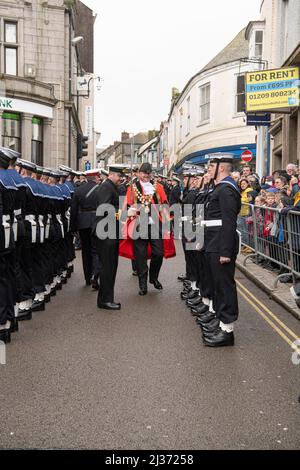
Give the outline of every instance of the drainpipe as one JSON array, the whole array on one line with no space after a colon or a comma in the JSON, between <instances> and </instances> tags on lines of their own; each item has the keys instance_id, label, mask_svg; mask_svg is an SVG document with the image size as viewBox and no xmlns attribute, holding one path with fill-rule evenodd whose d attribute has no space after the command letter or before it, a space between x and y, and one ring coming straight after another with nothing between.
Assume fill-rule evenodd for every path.
<instances>
[{"instance_id":1,"label":"drainpipe","mask_svg":"<svg viewBox=\"0 0 300 470\"><path fill-rule=\"evenodd\" d=\"M72 15L71 6L68 11L69 17L69 101L71 104L72 98L72 41ZM71 138L72 128L71 130L71 125L72 109L69 109L69 135L68 162L68 166L71 167L71 145L72 143ZM76 170L78 169L77 166L77 157L76 160Z\"/></svg>"}]
</instances>

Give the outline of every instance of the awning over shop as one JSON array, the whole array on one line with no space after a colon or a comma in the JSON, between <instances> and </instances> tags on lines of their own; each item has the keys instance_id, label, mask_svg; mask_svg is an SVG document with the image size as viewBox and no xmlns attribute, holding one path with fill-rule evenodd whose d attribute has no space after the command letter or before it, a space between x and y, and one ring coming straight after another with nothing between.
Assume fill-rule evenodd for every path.
<instances>
[{"instance_id":1,"label":"awning over shop","mask_svg":"<svg viewBox=\"0 0 300 470\"><path fill-rule=\"evenodd\" d=\"M189 155L176 164L176 168L175 166L177 172L180 173L182 165L185 163L198 164L203 164L207 163L206 155L219 152L232 153L236 160L241 160L241 154L246 150L250 150L253 154L253 159L257 158L256 157L256 144L244 144L242 145L230 146L215 148L208 149L193 153ZM241 163L242 165L242 160Z\"/></svg>"}]
</instances>

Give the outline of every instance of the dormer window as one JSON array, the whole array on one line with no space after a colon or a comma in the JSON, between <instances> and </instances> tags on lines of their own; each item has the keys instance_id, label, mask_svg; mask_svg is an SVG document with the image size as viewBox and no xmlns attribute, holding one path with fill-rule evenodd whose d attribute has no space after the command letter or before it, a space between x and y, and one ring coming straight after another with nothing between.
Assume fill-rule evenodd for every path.
<instances>
[{"instance_id":1,"label":"dormer window","mask_svg":"<svg viewBox=\"0 0 300 470\"><path fill-rule=\"evenodd\" d=\"M263 49L263 31L261 30L257 31L255 31L255 57L262 59Z\"/></svg>"}]
</instances>

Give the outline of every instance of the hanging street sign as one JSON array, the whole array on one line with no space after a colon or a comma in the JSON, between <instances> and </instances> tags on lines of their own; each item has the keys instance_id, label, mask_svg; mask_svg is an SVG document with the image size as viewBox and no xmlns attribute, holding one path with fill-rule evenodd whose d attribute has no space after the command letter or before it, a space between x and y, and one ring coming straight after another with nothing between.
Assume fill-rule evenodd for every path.
<instances>
[{"instance_id":1,"label":"hanging street sign","mask_svg":"<svg viewBox=\"0 0 300 470\"><path fill-rule=\"evenodd\" d=\"M300 89L299 72L299 67L287 67L287 68L259 71L255 71L246 73L246 112L252 112L267 111L275 113L290 112L291 108L297 107L300 105L299 96Z\"/></svg>"},{"instance_id":2,"label":"hanging street sign","mask_svg":"<svg viewBox=\"0 0 300 470\"><path fill-rule=\"evenodd\" d=\"M241 155L241 157L242 161L248 163L252 160L253 156L253 153L249 150L245 150Z\"/></svg>"}]
</instances>

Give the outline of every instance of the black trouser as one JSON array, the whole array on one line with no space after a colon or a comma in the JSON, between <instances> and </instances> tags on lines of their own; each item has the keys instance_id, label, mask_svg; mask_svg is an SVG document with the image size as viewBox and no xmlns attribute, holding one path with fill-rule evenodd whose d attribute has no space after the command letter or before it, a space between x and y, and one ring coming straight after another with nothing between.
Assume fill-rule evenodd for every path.
<instances>
[{"instance_id":1,"label":"black trouser","mask_svg":"<svg viewBox=\"0 0 300 470\"><path fill-rule=\"evenodd\" d=\"M186 271L188 279L192 282L197 282L200 280L201 272L201 259L199 256L199 251L193 250L189 250L189 243L185 243L185 251L186 267Z\"/></svg>"},{"instance_id":2,"label":"black trouser","mask_svg":"<svg viewBox=\"0 0 300 470\"><path fill-rule=\"evenodd\" d=\"M148 243L151 247L151 260L150 265L149 278L150 282L155 282L158 278L163 261L163 239L152 239L150 238L145 240L140 238L133 241L134 249L134 253L136 264L137 271L139 278L147 278L148 272L147 257Z\"/></svg>"},{"instance_id":3,"label":"black trouser","mask_svg":"<svg viewBox=\"0 0 300 470\"><path fill-rule=\"evenodd\" d=\"M45 269L45 264L41 246L43 245L37 243L31 245L32 260L32 271L33 289L35 294L43 293L45 290L45 274L46 276Z\"/></svg>"},{"instance_id":4,"label":"black trouser","mask_svg":"<svg viewBox=\"0 0 300 470\"><path fill-rule=\"evenodd\" d=\"M213 281L211 278L211 273L209 268L208 261L206 254L204 251L200 251L197 255L198 262L200 267L200 275L198 283L198 288L199 286L201 296L205 298L207 298L211 300L213 297L213 290L212 292Z\"/></svg>"},{"instance_id":5,"label":"black trouser","mask_svg":"<svg viewBox=\"0 0 300 470\"><path fill-rule=\"evenodd\" d=\"M211 279L213 280L213 307L216 312L217 318L225 324L233 323L237 320L239 312L238 309L238 302L236 285L234 277L235 273L235 263L236 259L232 259L230 263L226 264L220 264L220 255L217 253L207 253L207 257L209 265Z\"/></svg>"},{"instance_id":6,"label":"black trouser","mask_svg":"<svg viewBox=\"0 0 300 470\"><path fill-rule=\"evenodd\" d=\"M5 325L7 321L10 321L14 319L15 288L14 257L14 252L13 251L9 252L4 252L0 253L0 324L1 326Z\"/></svg>"},{"instance_id":7,"label":"black trouser","mask_svg":"<svg viewBox=\"0 0 300 470\"><path fill-rule=\"evenodd\" d=\"M79 230L79 233L81 241L82 251L82 261L84 274L86 282L90 282L92 277L98 278L100 274L100 267L99 258L96 247L94 238L92 235L92 228L83 229Z\"/></svg>"},{"instance_id":8,"label":"black trouser","mask_svg":"<svg viewBox=\"0 0 300 470\"><path fill-rule=\"evenodd\" d=\"M67 261L68 263L72 262L75 258L74 238L74 237L73 233L69 232L66 234L67 252Z\"/></svg>"},{"instance_id":9,"label":"black trouser","mask_svg":"<svg viewBox=\"0 0 300 470\"><path fill-rule=\"evenodd\" d=\"M116 276L117 272L119 255L119 240L100 240L96 238L95 241L95 245L98 255L100 259L100 286L98 294L98 305L102 303L109 303L114 302L114 289Z\"/></svg>"},{"instance_id":10,"label":"black trouser","mask_svg":"<svg viewBox=\"0 0 300 470\"><path fill-rule=\"evenodd\" d=\"M188 265L186 253L186 242L184 238L182 238L182 245L185 258L185 275L190 281L188 274Z\"/></svg>"},{"instance_id":11,"label":"black trouser","mask_svg":"<svg viewBox=\"0 0 300 470\"><path fill-rule=\"evenodd\" d=\"M133 272L137 271L136 261L134 260L133 259L131 263L132 265L132 270Z\"/></svg>"},{"instance_id":12,"label":"black trouser","mask_svg":"<svg viewBox=\"0 0 300 470\"><path fill-rule=\"evenodd\" d=\"M32 276L32 261L31 242L29 238L26 236L18 240L16 246L16 252L17 260L21 273L21 280L22 286L21 288L22 292L19 301L21 302L29 300L33 298L34 294Z\"/></svg>"}]
</instances>

